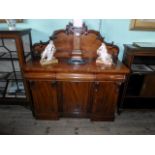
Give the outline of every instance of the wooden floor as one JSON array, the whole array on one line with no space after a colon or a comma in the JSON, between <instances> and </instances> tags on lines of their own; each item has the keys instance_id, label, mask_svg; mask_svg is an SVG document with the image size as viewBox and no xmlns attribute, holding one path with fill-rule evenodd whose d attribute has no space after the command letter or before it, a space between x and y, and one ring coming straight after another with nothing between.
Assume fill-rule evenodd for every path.
<instances>
[{"instance_id":1,"label":"wooden floor","mask_svg":"<svg viewBox=\"0 0 155 155\"><path fill-rule=\"evenodd\" d=\"M10 135L41 135L49 134L52 135L106 135L114 135L114 134L118 135L122 134L133 135L141 135L139 134L147 135L151 135L155 134L155 111L124 111L121 115L117 115L115 121L113 122L92 122L88 119L79 119L63 118L58 121L35 120L32 115L31 111L21 106L7 106L1 105L0 108L0 133L1 135L5 134Z\"/></svg>"}]
</instances>

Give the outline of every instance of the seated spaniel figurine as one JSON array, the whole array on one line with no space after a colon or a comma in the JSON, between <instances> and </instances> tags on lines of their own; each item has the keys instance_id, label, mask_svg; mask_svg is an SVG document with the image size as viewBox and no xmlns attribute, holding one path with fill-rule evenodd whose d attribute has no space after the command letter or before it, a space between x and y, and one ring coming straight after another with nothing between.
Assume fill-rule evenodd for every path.
<instances>
[{"instance_id":1,"label":"seated spaniel figurine","mask_svg":"<svg viewBox=\"0 0 155 155\"><path fill-rule=\"evenodd\" d=\"M41 55L41 58L40 63L43 65L45 65L53 63L57 63L57 59L55 59L54 54L56 50L55 46L54 45L53 41L50 41L48 45L46 47Z\"/></svg>"},{"instance_id":2,"label":"seated spaniel figurine","mask_svg":"<svg viewBox=\"0 0 155 155\"><path fill-rule=\"evenodd\" d=\"M96 61L96 63L108 65L112 65L113 61L111 56L108 52L105 44L103 42L101 45L97 50L98 57Z\"/></svg>"},{"instance_id":3,"label":"seated spaniel figurine","mask_svg":"<svg viewBox=\"0 0 155 155\"><path fill-rule=\"evenodd\" d=\"M53 56L56 50L54 45L53 41L50 41L48 45L47 45L45 49L41 55L41 59L44 60L42 59L46 60L45 59L48 61L49 61L53 59Z\"/></svg>"}]
</instances>

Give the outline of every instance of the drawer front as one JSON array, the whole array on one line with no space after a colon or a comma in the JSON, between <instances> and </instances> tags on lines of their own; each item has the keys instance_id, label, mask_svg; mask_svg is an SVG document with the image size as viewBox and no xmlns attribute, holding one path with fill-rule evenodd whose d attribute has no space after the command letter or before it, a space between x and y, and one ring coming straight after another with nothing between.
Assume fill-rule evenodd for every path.
<instances>
[{"instance_id":1,"label":"drawer front","mask_svg":"<svg viewBox=\"0 0 155 155\"><path fill-rule=\"evenodd\" d=\"M74 73L59 73L57 74L56 75L56 80L58 80L63 81L61 80L66 81L94 81L95 79L95 75L93 74L82 74L78 73L80 74Z\"/></svg>"},{"instance_id":2,"label":"drawer front","mask_svg":"<svg viewBox=\"0 0 155 155\"><path fill-rule=\"evenodd\" d=\"M121 81L125 80L125 77L127 76L119 74L114 75L116 74L106 74L108 75L104 74L97 74L96 76L96 80L99 81L120 81L121 79Z\"/></svg>"},{"instance_id":3,"label":"drawer front","mask_svg":"<svg viewBox=\"0 0 155 155\"><path fill-rule=\"evenodd\" d=\"M55 73L49 74L51 73L24 73L24 77L29 80L35 80L33 79L40 80L44 80L42 79L51 80L55 80L56 76L56 74Z\"/></svg>"}]
</instances>

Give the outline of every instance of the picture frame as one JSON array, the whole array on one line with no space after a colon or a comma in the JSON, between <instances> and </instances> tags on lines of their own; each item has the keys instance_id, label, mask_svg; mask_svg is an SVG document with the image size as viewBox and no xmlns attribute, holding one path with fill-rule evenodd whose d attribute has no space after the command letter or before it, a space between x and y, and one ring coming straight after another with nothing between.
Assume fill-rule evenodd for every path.
<instances>
[{"instance_id":1,"label":"picture frame","mask_svg":"<svg viewBox=\"0 0 155 155\"><path fill-rule=\"evenodd\" d=\"M23 23L23 19L16 19L16 22L19 23ZM0 23L6 23L5 19L0 19Z\"/></svg>"},{"instance_id":2,"label":"picture frame","mask_svg":"<svg viewBox=\"0 0 155 155\"><path fill-rule=\"evenodd\" d=\"M148 30L155 31L155 19L132 19L130 25L130 30Z\"/></svg>"}]
</instances>

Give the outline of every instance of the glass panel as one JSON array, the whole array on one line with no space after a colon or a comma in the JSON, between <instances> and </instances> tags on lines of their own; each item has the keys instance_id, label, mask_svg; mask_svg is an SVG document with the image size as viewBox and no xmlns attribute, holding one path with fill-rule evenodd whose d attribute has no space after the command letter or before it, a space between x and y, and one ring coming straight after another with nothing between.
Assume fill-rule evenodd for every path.
<instances>
[{"instance_id":1,"label":"glass panel","mask_svg":"<svg viewBox=\"0 0 155 155\"><path fill-rule=\"evenodd\" d=\"M31 46L29 38L29 35L27 34L25 35L23 35L22 38L23 46L24 50L24 54L26 62L29 60L30 60L31 57L30 56L31 50Z\"/></svg>"},{"instance_id":2,"label":"glass panel","mask_svg":"<svg viewBox=\"0 0 155 155\"><path fill-rule=\"evenodd\" d=\"M17 59L18 58L16 46L15 39L2 39L4 40L0 39L0 47L1 45L0 50L0 58L5 59L11 59L9 58Z\"/></svg>"},{"instance_id":3,"label":"glass panel","mask_svg":"<svg viewBox=\"0 0 155 155\"><path fill-rule=\"evenodd\" d=\"M15 71L18 71L16 72L20 71L20 66L18 61L13 61L15 67Z\"/></svg>"},{"instance_id":4,"label":"glass panel","mask_svg":"<svg viewBox=\"0 0 155 155\"><path fill-rule=\"evenodd\" d=\"M0 72L12 72L12 66L11 61L0 61Z\"/></svg>"},{"instance_id":5,"label":"glass panel","mask_svg":"<svg viewBox=\"0 0 155 155\"><path fill-rule=\"evenodd\" d=\"M0 39L0 59L3 61L0 61L0 98L4 97L5 98L26 98L25 93L24 86L22 80L21 72L20 71L20 67L18 59L18 55L16 45L15 39ZM26 50L29 51L31 51L27 48L26 46Z\"/></svg>"},{"instance_id":6,"label":"glass panel","mask_svg":"<svg viewBox=\"0 0 155 155\"><path fill-rule=\"evenodd\" d=\"M27 34L25 35L23 35L22 38L24 50L24 52L30 52L30 46L29 35Z\"/></svg>"},{"instance_id":7,"label":"glass panel","mask_svg":"<svg viewBox=\"0 0 155 155\"><path fill-rule=\"evenodd\" d=\"M4 53L8 53L9 51L3 47L0 47L0 53ZM1 55L2 54L0 54L0 55Z\"/></svg>"},{"instance_id":8,"label":"glass panel","mask_svg":"<svg viewBox=\"0 0 155 155\"><path fill-rule=\"evenodd\" d=\"M8 50L13 51L17 51L16 46L15 40L13 39L4 39L4 45L7 49L8 47Z\"/></svg>"}]
</instances>

